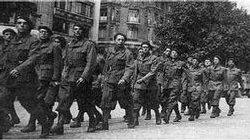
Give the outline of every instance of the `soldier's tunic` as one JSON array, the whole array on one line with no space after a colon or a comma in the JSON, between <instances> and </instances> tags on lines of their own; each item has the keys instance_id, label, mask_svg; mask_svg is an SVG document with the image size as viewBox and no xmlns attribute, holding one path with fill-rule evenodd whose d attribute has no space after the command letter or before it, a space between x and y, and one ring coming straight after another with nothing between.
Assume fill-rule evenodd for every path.
<instances>
[{"instance_id":1,"label":"soldier's tunic","mask_svg":"<svg viewBox=\"0 0 250 140\"><path fill-rule=\"evenodd\" d=\"M94 105L89 99L91 95L92 81L92 72L96 62L96 47L95 43L89 40L81 39L82 40L77 39L73 39L66 47L66 53L64 63L64 68L62 73L61 84L59 90L59 102L58 106L56 110L60 113L64 114L65 115L70 108L75 98L76 100L77 98L77 102L82 104L79 104L79 108L86 109L86 110L89 116L90 111ZM77 86L76 82L79 78L83 78L85 82Z\"/></svg>"},{"instance_id":2,"label":"soldier's tunic","mask_svg":"<svg viewBox=\"0 0 250 140\"><path fill-rule=\"evenodd\" d=\"M191 77L191 82L190 82L192 86L188 87L189 97L189 107L191 115L194 115L200 112L200 98L202 91L203 79L202 79L203 77L202 76L203 70L201 69L197 66L198 67L193 67L190 69L190 73L192 78Z\"/></svg>"},{"instance_id":3,"label":"soldier's tunic","mask_svg":"<svg viewBox=\"0 0 250 140\"><path fill-rule=\"evenodd\" d=\"M182 81L182 87L184 90L181 91L180 98L179 100L182 104L184 108L184 106L188 106L188 105L190 101L190 96L188 95L190 95L189 91L185 91L186 88L187 89L191 87L191 82L186 80L188 80L188 79L187 75L184 73L183 72ZM186 64L188 69L193 69L192 65L191 64L187 62Z\"/></svg>"},{"instance_id":4,"label":"soldier's tunic","mask_svg":"<svg viewBox=\"0 0 250 140\"><path fill-rule=\"evenodd\" d=\"M232 68L228 68L226 73L227 77L226 82L226 89L225 89L227 92L225 96L226 101L229 106L234 106L236 102L235 98L236 98L237 93L239 89L238 83L240 83L240 85L243 89L244 86L243 83L241 70L234 67Z\"/></svg>"},{"instance_id":5,"label":"soldier's tunic","mask_svg":"<svg viewBox=\"0 0 250 140\"><path fill-rule=\"evenodd\" d=\"M58 46L53 46L53 44L51 40L41 41L41 40L33 44L35 49L30 53L30 56L28 60L27 60L17 67L15 69L21 72L22 71L26 69L27 67L31 68L35 67L36 71L38 75L39 83L39 87L37 90L36 95L39 100L39 105L40 103L42 107L46 107L47 111L52 109L52 107L54 104L56 93L57 87L50 85L50 82L54 81L58 81L60 80L61 72L62 55L61 48Z\"/></svg>"},{"instance_id":6,"label":"soldier's tunic","mask_svg":"<svg viewBox=\"0 0 250 140\"><path fill-rule=\"evenodd\" d=\"M126 70L125 75L123 78L126 78L123 80L127 81L132 74L134 73L133 77L133 81L132 83L134 91L132 95L133 97L133 106L134 104L133 110L138 110L138 112L141 107L141 105L144 105L150 109L158 110L159 106L159 103L157 95L157 82L156 78L157 70L159 62L157 56L153 55L150 55L142 59L138 59L136 60L131 68ZM136 81L140 79L144 79L142 83L137 83Z\"/></svg>"},{"instance_id":7,"label":"soldier's tunic","mask_svg":"<svg viewBox=\"0 0 250 140\"><path fill-rule=\"evenodd\" d=\"M211 94L209 94L211 87L210 89L211 84L210 79L210 73L211 75L210 70L210 66L208 67L203 68L202 78L203 82L202 87L201 98L200 102L201 100L201 104L205 103L209 103L211 100Z\"/></svg>"},{"instance_id":8,"label":"soldier's tunic","mask_svg":"<svg viewBox=\"0 0 250 140\"><path fill-rule=\"evenodd\" d=\"M186 62L175 60L168 64L169 65L164 66L164 70L163 68L164 73L161 82L162 87L163 85L163 93L166 99L163 100L166 100L165 105L168 109L169 111L173 109L174 106L178 105L178 102L181 92L187 92L187 82L183 83L183 77L185 74L188 79L185 81L189 81L190 77L189 70L185 63Z\"/></svg>"},{"instance_id":9,"label":"soldier's tunic","mask_svg":"<svg viewBox=\"0 0 250 140\"><path fill-rule=\"evenodd\" d=\"M38 80L37 75L34 68L26 68L21 72L17 78L14 78L9 76L7 80L8 90L8 95L10 95L6 98L9 98L9 96L13 96L10 98L15 98L16 95L22 106L30 113L36 110L33 108L36 107L37 102L34 100L35 96L36 89L38 88ZM37 43L37 38L33 37L29 34L28 34L24 36L19 36L17 35L13 40L10 46L7 48L6 53L6 67L10 70L12 70L22 63L26 60L28 59L30 51L34 49L32 43L33 45L36 41Z\"/></svg>"},{"instance_id":10,"label":"soldier's tunic","mask_svg":"<svg viewBox=\"0 0 250 140\"><path fill-rule=\"evenodd\" d=\"M105 63L103 74L104 74L103 86L103 93L102 97L101 108L104 110L114 110L116 105L117 100L122 108L126 109L131 108L132 103L131 101L131 97L129 89L129 82L128 80L125 86L127 87L119 87L118 84L119 80L124 76L125 70L127 68L131 67L134 61L133 56L133 55L129 50L124 47L125 48L120 48L119 50L115 48L109 51L106 58Z\"/></svg>"},{"instance_id":11,"label":"soldier's tunic","mask_svg":"<svg viewBox=\"0 0 250 140\"><path fill-rule=\"evenodd\" d=\"M226 70L227 72L226 68L225 68L220 65L218 66L212 66L210 69L210 80L211 78L210 85L211 83L210 87L212 100L211 103L212 106L219 106L219 103L221 95L224 89L223 86L223 82L226 78Z\"/></svg>"}]
</instances>

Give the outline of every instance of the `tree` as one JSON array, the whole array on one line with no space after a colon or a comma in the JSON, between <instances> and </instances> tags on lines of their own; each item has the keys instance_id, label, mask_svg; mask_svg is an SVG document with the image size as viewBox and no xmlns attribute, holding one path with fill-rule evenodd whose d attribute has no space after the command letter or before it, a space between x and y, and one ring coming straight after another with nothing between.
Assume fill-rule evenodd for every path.
<instances>
[{"instance_id":1,"label":"tree","mask_svg":"<svg viewBox=\"0 0 250 140\"><path fill-rule=\"evenodd\" d=\"M244 9L238 9L236 3L227 1L209 2L188 1L186 2L171 2L171 11L166 13L165 21L164 24L159 24L155 26L156 38L163 51L166 47L170 47L178 50L183 58L185 58L188 56L194 56L202 60L205 58L213 56L216 54L220 55L224 61L228 59L228 57L233 57L240 65L244 69L248 69L249 66L243 64L249 63L250 57L250 41L249 37L250 29L250 17Z\"/></svg>"}]
</instances>

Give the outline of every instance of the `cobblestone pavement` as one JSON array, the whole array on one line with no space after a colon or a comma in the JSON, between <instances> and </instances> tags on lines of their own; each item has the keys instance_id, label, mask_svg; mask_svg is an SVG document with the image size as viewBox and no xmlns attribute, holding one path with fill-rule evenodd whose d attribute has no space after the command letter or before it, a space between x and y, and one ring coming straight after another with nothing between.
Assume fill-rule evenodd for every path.
<instances>
[{"instance_id":1,"label":"cobblestone pavement","mask_svg":"<svg viewBox=\"0 0 250 140\"><path fill-rule=\"evenodd\" d=\"M83 124L83 127L79 128L69 128L69 125L66 125L65 130L65 135L57 136L51 136L48 138L55 139L133 139L137 138L142 139L250 139L250 99L246 98L237 98L237 104L235 108L235 114L230 117L226 116L228 109L224 99L221 100L221 106L222 112L220 118L210 119L209 117L211 110L206 114L202 116L197 120L193 122L188 122L188 116L183 116L181 122L177 123L173 123L172 121L175 115L173 112L170 124L155 125L155 117L148 121L144 120L145 115L140 117L140 125L134 129L127 129L126 124L122 120L122 116L124 115L124 111L118 106L112 113L112 118L110 121L110 131L98 131L94 133L87 133L87 124L86 120ZM22 108L17 101L15 104L18 114L21 119L21 123L17 125L4 135L4 138L23 139L36 139L40 133L41 128L39 125L36 132L28 133L25 134L20 132L20 129L25 126L29 117L26 111ZM74 117L77 113L76 103L73 104L71 111ZM85 120L89 119L85 113Z\"/></svg>"}]
</instances>

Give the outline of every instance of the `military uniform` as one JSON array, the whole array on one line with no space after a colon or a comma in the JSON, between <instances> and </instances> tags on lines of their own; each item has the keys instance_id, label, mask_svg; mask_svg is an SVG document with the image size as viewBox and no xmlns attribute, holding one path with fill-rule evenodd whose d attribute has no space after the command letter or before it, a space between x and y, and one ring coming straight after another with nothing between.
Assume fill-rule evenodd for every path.
<instances>
[{"instance_id":1,"label":"military uniform","mask_svg":"<svg viewBox=\"0 0 250 140\"><path fill-rule=\"evenodd\" d=\"M30 124L35 124L35 120L34 113L37 102L35 99L35 94L36 90L38 87L38 80L37 75L34 68L26 68L21 72L17 78L12 77L8 75L7 84L8 92L6 97L4 98L12 98L12 102L17 95L18 99L23 107L31 114L30 119L28 126L23 129L25 132L29 125ZM38 39L33 37L29 34L25 34L27 35L17 35L13 40L10 45L6 50L6 66L8 70L12 70L23 62L28 59L30 51L34 49L32 44L34 44L37 40ZM11 103L8 108L12 108L12 104Z\"/></svg>"},{"instance_id":2,"label":"military uniform","mask_svg":"<svg viewBox=\"0 0 250 140\"><path fill-rule=\"evenodd\" d=\"M34 45L33 43L35 49L30 53L30 55L29 59L22 63L22 64L15 68L17 71L21 72L26 69L35 67L37 75L38 75L39 82L39 86L36 92L36 96L38 100L38 103L37 112L39 116L44 115L50 120L49 124L51 127L56 116L56 114L52 112L52 108L54 104L56 93L57 88L54 84L54 87L51 82L60 80L61 72L62 55L61 48L58 46L53 46L52 40L48 39L49 40L41 41L43 40L37 41Z\"/></svg>"},{"instance_id":3,"label":"military uniform","mask_svg":"<svg viewBox=\"0 0 250 140\"><path fill-rule=\"evenodd\" d=\"M123 87L118 85L119 80L124 76L125 69L131 67L134 61L133 56L133 54L127 49L125 47L121 48L116 48L116 47L109 51L108 50L107 56L105 60L105 64L103 72L104 76L103 83L103 92L101 104L101 107L103 111L104 118L103 129L109 129L108 124L108 120L110 113L110 111L115 109L117 99L121 107L125 109L125 111L129 112L131 112L127 114L131 114L132 105L132 101L129 89L130 86L128 80L127 82Z\"/></svg>"},{"instance_id":4,"label":"military uniform","mask_svg":"<svg viewBox=\"0 0 250 140\"><path fill-rule=\"evenodd\" d=\"M234 110L234 108L233 108L236 102L236 96L239 89L238 83L240 83L241 88L243 88L244 87L242 77L241 70L234 67L232 68L228 68L226 74L227 76L225 89L227 92L225 96L226 101L230 108L228 114L228 116L231 116L233 114Z\"/></svg>"},{"instance_id":5,"label":"military uniform","mask_svg":"<svg viewBox=\"0 0 250 140\"><path fill-rule=\"evenodd\" d=\"M161 82L162 88L163 88L163 92L166 102L165 106L167 107L167 112L165 116L164 117L164 121L167 123L169 123L169 118L173 109L176 112L177 116L174 121L179 121L181 118L178 107L178 101L180 97L181 92L187 92L187 82L189 81L190 77L189 71L187 66L186 66L185 62L176 60L172 60L171 62L164 66L163 72L164 72ZM185 83L182 83L184 74L186 75L187 79Z\"/></svg>"},{"instance_id":6,"label":"military uniform","mask_svg":"<svg viewBox=\"0 0 250 140\"><path fill-rule=\"evenodd\" d=\"M95 126L95 119L92 111L94 106L92 102L89 100L91 95L92 81L92 72L96 62L96 48L95 43L89 40L81 39L73 39L66 47L66 54L64 60L64 69L63 69L61 82L59 90L59 102L58 106L56 110L61 114L57 126L52 130L56 133L63 133L63 126L64 122L63 121L75 98L79 103L79 108L82 109L88 113L90 119L89 123L89 127L88 131L93 131ZM79 85L76 83L79 78L83 78L84 82Z\"/></svg>"},{"instance_id":7,"label":"military uniform","mask_svg":"<svg viewBox=\"0 0 250 140\"><path fill-rule=\"evenodd\" d=\"M138 116L141 105L143 105L149 108L154 110L156 115L156 123L159 124L161 123L160 115L158 110L159 108L159 103L157 93L157 82L156 78L157 70L159 63L158 57L153 55L149 55L146 57L141 59L137 59L134 63L134 64L131 68L126 70L124 77L123 77L126 82L129 78L134 72L132 85L134 90L132 94L133 98L133 105L135 122L133 122L137 125L139 124L138 120ZM143 79L143 83L138 83L137 80L141 80L139 79Z\"/></svg>"},{"instance_id":8,"label":"military uniform","mask_svg":"<svg viewBox=\"0 0 250 140\"><path fill-rule=\"evenodd\" d=\"M195 66L190 69L190 73L192 78L191 82L190 82L192 86L188 87L189 97L189 106L190 116L189 120L192 121L194 120L194 116L196 116L196 118L198 118L200 113L200 98L202 90L203 79L202 74L203 73L202 69L199 68L199 66Z\"/></svg>"},{"instance_id":9,"label":"military uniform","mask_svg":"<svg viewBox=\"0 0 250 140\"><path fill-rule=\"evenodd\" d=\"M226 68L223 67L219 65L220 66L212 66L210 69L210 87L211 95L210 95L212 99L211 102L211 104L213 107L212 113L210 117L212 118L217 117L218 117L221 111L220 111L219 107L219 103L221 95L224 89L223 86L223 82L226 78Z\"/></svg>"}]
</instances>

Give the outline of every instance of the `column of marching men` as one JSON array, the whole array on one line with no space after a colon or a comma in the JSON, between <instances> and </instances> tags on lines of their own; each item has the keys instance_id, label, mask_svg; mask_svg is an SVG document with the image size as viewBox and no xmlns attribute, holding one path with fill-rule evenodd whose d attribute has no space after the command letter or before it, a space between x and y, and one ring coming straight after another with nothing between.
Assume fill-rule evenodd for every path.
<instances>
[{"instance_id":1,"label":"column of marching men","mask_svg":"<svg viewBox=\"0 0 250 140\"><path fill-rule=\"evenodd\" d=\"M64 134L64 125L70 123L71 128L81 127L81 124L84 120L85 111L89 117L89 123L87 131L91 132L105 130L109 130L109 119L111 119L110 112L116 108L117 100L121 108L125 110L124 120L127 124L127 128L134 128L139 125L139 113L142 107L147 120L151 120L151 110L155 112L156 125L160 125L164 121L167 125L170 121L170 117L173 110L176 116L172 122L179 122L182 118L181 113L191 116L187 119L192 122L206 112L206 104L208 109L212 108L211 118L219 117L221 112L219 104L222 93L225 92L225 97L226 101L229 106L228 116L232 115L234 111L235 100L238 90L243 90L243 82L241 78L241 71L235 67L234 60L230 58L227 64L228 68L221 66L221 56L214 56L212 61L207 59L199 63L198 59L190 57L185 61L180 60L180 55L177 50L166 48L160 57L152 54L152 46L147 42L142 42L136 58L125 46L126 36L121 33L117 33L114 37L115 47L105 52L96 46L94 42L83 38L83 31L81 25L75 24L73 28L74 35L72 40L68 44L62 36L52 37L53 33L47 26L38 26L39 38L35 38L30 35L33 25L29 18L19 16L16 21L17 34L13 29L4 29L0 47L0 116L1 114L0 126L1 138L2 134L21 122L14 107L14 102L16 98L30 115L29 123L20 131L24 133L32 132L36 130L36 119L42 127L40 138L45 138L51 134L56 135L60 135ZM70 108L76 99L79 111L76 118L72 119ZM53 107L57 99L58 105L55 112ZM101 108L102 112L99 112L96 107ZM54 124L54 120L58 117L58 121ZM178 102L182 103L179 110Z\"/></svg>"}]
</instances>

